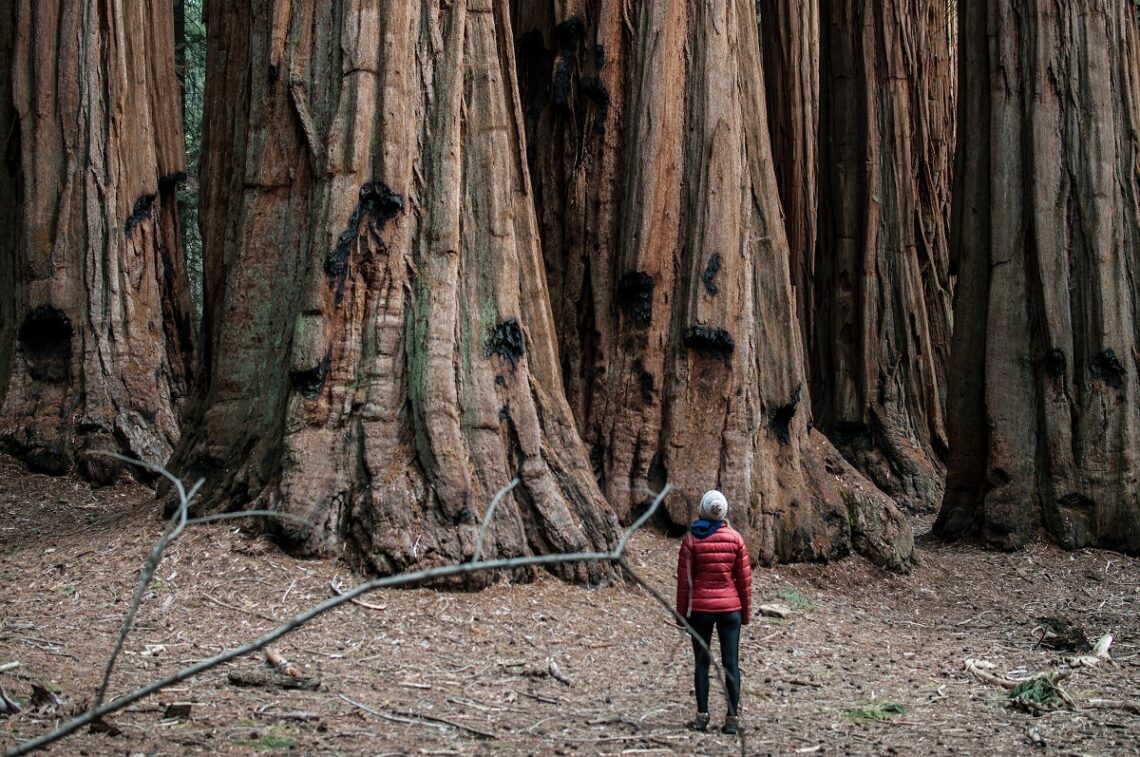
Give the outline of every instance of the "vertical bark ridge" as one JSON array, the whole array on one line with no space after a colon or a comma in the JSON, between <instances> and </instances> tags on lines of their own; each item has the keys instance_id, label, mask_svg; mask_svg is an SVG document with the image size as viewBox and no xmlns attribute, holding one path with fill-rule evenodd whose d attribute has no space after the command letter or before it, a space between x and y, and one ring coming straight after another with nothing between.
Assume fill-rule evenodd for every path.
<instances>
[{"instance_id":1,"label":"vertical bark ridge","mask_svg":"<svg viewBox=\"0 0 1140 757\"><path fill-rule=\"evenodd\" d=\"M769 84L765 90L776 176L787 230L792 280L805 355L805 372L811 379L812 363L810 354L814 339L815 292L814 275L818 231L819 167L818 163L821 50L819 2L798 0L759 0L759 11L764 73Z\"/></svg>"},{"instance_id":2,"label":"vertical bark ridge","mask_svg":"<svg viewBox=\"0 0 1140 757\"><path fill-rule=\"evenodd\" d=\"M8 79L0 127L6 141L6 180L13 216L2 233L13 253L3 273L6 307L0 379L5 383L0 421L0 444L39 470L59 474L77 463L83 475L102 483L114 478L122 466L110 459L83 454L95 450L121 451L154 463L164 463L179 435L180 406L190 375L194 351L188 291L181 256L174 192L184 170L181 112L174 68L172 7L138 2L108 4L91 0L77 3L17 2L0 23L9 41L3 75Z\"/></svg>"},{"instance_id":3,"label":"vertical bark ridge","mask_svg":"<svg viewBox=\"0 0 1140 757\"><path fill-rule=\"evenodd\" d=\"M1138 217L1136 120L1137 34L1134 4L1093 0L1066 5L976 4L961 7L961 41L979 55L962 55L963 99L974 98L980 104L959 111L960 128L978 168L966 171L956 191L964 210L955 216L955 248L965 294L955 304L954 364L984 365L984 375L950 396L952 454L946 494L935 530L950 537L974 532L997 547L1014 548L1025 544L1040 526L1066 547L1101 545L1134 552L1140 549L1140 503L1136 476L1140 456L1137 347L1140 337L1135 282ZM992 88L990 78L1002 74L1005 87Z\"/></svg>"},{"instance_id":4,"label":"vertical bark ridge","mask_svg":"<svg viewBox=\"0 0 1140 757\"><path fill-rule=\"evenodd\" d=\"M883 563L903 568L910 561L910 530L891 502L847 465L822 437L810 431L810 400L767 126L754 3L600 3L579 20L590 44L565 45L564 34L572 22L544 3L517 5L519 66L531 145L529 159L550 279L570 282L552 288L563 361L574 402L602 488L621 517L629 517L652 489L667 480L681 489L668 508L673 523L687 522L702 491L717 485L734 504L734 519L760 560L829 559L856 547ZM558 89L567 78L569 96L563 105ZM535 75L531 65L546 66L546 77ZM607 92L604 100L595 94L598 81Z\"/></svg>"},{"instance_id":5,"label":"vertical bark ridge","mask_svg":"<svg viewBox=\"0 0 1140 757\"><path fill-rule=\"evenodd\" d=\"M953 125L951 116L952 84L945 4L883 2L866 6L840 2L821 5L823 63L820 216L812 386L817 423L847 457L882 490L913 510L933 510L940 500L947 448L943 404L949 350L950 296L948 223Z\"/></svg>"},{"instance_id":6,"label":"vertical bark ridge","mask_svg":"<svg viewBox=\"0 0 1140 757\"><path fill-rule=\"evenodd\" d=\"M517 476L523 483L500 503L483 556L606 548L613 543L615 520L596 489L560 386L550 311L526 174L507 5L499 0L460 0L442 8L346 0L322 17L304 3L277 3L278 19L266 18L270 3L254 3L254 14L216 2L210 12L223 14L216 43L244 34L267 43L208 71L209 82L237 94L267 66L281 68L264 91L255 83L250 112L208 120L206 140L230 141L240 164L280 178L251 188L224 185L214 164L206 224L227 252L212 262L228 295L212 304L220 339L201 415L192 418L180 460L213 473L211 507L233 507L259 501L317 524L317 530L282 524L278 532L302 552L344 548L378 573L459 561L472 555L482 513L496 491ZM252 390L278 407L258 417L253 433L265 440L250 448L234 430L234 400ZM258 374L223 380L229 344L266 358ZM565 577L595 582L609 576L606 566L566 566ZM237 197L250 197L255 211L239 217L234 230L219 234ZM242 272L259 266L287 272L272 288ZM240 306L238 299L254 288L265 296L257 313ZM311 158L301 165L287 159L298 152ZM292 232L279 227L287 213ZM241 342L254 334L262 346Z\"/></svg>"}]
</instances>

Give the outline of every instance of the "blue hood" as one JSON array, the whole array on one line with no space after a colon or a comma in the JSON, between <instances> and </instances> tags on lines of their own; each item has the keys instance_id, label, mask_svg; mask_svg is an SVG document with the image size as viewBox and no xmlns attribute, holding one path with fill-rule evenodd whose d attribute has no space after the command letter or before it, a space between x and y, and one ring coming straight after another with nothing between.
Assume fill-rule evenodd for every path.
<instances>
[{"instance_id":1,"label":"blue hood","mask_svg":"<svg viewBox=\"0 0 1140 757\"><path fill-rule=\"evenodd\" d=\"M721 528L724 524L724 520L715 520L701 519L694 522L691 526L691 531L697 538L702 539L711 535Z\"/></svg>"}]
</instances>

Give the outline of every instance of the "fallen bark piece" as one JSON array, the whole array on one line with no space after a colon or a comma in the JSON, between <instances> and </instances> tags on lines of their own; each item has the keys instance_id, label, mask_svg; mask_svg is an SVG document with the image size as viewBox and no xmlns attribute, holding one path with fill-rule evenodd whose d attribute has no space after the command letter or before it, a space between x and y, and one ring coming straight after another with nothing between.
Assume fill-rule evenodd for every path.
<instances>
[{"instance_id":1,"label":"fallen bark piece","mask_svg":"<svg viewBox=\"0 0 1140 757\"><path fill-rule=\"evenodd\" d=\"M192 706L192 702L175 702L167 705L164 710L163 717L164 720L188 720L191 714Z\"/></svg>"},{"instance_id":2,"label":"fallen bark piece","mask_svg":"<svg viewBox=\"0 0 1140 757\"><path fill-rule=\"evenodd\" d=\"M267 663L273 668L289 676L298 677L301 675L300 670L292 663L280 654L272 649L267 648L265 654Z\"/></svg>"},{"instance_id":3,"label":"fallen bark piece","mask_svg":"<svg viewBox=\"0 0 1140 757\"><path fill-rule=\"evenodd\" d=\"M1098 658L1105 660L1111 659L1108 651L1113 641L1113 636L1110 634L1104 634L1097 642L1093 649L1093 655Z\"/></svg>"},{"instance_id":4,"label":"fallen bark piece","mask_svg":"<svg viewBox=\"0 0 1140 757\"><path fill-rule=\"evenodd\" d=\"M4 690L2 685L0 685L0 715L7 716L17 714L21 711L21 707L16 701L9 698Z\"/></svg>"},{"instance_id":5,"label":"fallen bark piece","mask_svg":"<svg viewBox=\"0 0 1140 757\"><path fill-rule=\"evenodd\" d=\"M548 670L551 676L562 683L568 686L573 686L572 681L562 673L559 667L553 657L547 658Z\"/></svg>"},{"instance_id":6,"label":"fallen bark piece","mask_svg":"<svg viewBox=\"0 0 1140 757\"><path fill-rule=\"evenodd\" d=\"M108 736L115 737L122 735L122 730L109 721L101 717L91 721L89 728L91 733L107 734Z\"/></svg>"},{"instance_id":7,"label":"fallen bark piece","mask_svg":"<svg viewBox=\"0 0 1140 757\"><path fill-rule=\"evenodd\" d=\"M320 685L320 679L300 676L293 676L274 670L254 669L256 670L236 670L228 673L228 679L230 683L237 686L269 688L294 689L316 691Z\"/></svg>"},{"instance_id":8,"label":"fallen bark piece","mask_svg":"<svg viewBox=\"0 0 1140 757\"><path fill-rule=\"evenodd\" d=\"M791 615L791 609L784 605L776 603L760 605L758 609L762 616L784 619Z\"/></svg>"}]
</instances>

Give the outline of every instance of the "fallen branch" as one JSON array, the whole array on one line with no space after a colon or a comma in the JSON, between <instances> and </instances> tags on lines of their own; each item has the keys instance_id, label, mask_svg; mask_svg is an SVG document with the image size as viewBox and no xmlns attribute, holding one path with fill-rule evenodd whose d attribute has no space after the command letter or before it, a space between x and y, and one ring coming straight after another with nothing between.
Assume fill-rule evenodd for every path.
<instances>
[{"instance_id":1,"label":"fallen branch","mask_svg":"<svg viewBox=\"0 0 1140 757\"><path fill-rule=\"evenodd\" d=\"M368 609L378 611L387 611L387 605L380 605L369 603L363 600L357 599L352 599L351 602L356 605ZM335 596L343 595L344 591L337 583L335 579L330 580L330 586Z\"/></svg>"},{"instance_id":2,"label":"fallen branch","mask_svg":"<svg viewBox=\"0 0 1140 757\"><path fill-rule=\"evenodd\" d=\"M607 562L619 564L666 607L672 611L671 605L629 569L622 555L628 541L656 512L673 487L667 483L644 514L627 530L612 552L580 552L497 559L455 564L369 580L309 608L277 627L250 642L224 651L136 689L107 703L96 706L42 736L19 743L6 753L4 757L15 757L43 747L71 734L90 723L171 685L181 682L222 664L257 651L330 610L340 606L365 593L382 588L414 585L442 578L468 575L484 571L507 570L533 566L551 566L577 562ZM180 509L185 514L188 498Z\"/></svg>"}]
</instances>

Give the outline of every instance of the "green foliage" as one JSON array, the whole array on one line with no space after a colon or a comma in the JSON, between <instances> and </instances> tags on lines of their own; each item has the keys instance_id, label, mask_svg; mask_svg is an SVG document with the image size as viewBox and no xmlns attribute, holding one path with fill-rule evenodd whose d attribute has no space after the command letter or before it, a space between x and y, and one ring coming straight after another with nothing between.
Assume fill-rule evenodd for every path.
<instances>
[{"instance_id":1,"label":"green foliage","mask_svg":"<svg viewBox=\"0 0 1140 757\"><path fill-rule=\"evenodd\" d=\"M256 740L234 741L235 744L255 749L268 751L286 749L294 749L298 746L296 742L290 738L271 734L267 734Z\"/></svg>"},{"instance_id":2,"label":"green foliage","mask_svg":"<svg viewBox=\"0 0 1140 757\"><path fill-rule=\"evenodd\" d=\"M1009 706L1031 711L1059 709L1068 706L1069 701L1065 694L1058 684L1060 678L1057 673L1045 673L1021 682L1008 693Z\"/></svg>"},{"instance_id":3,"label":"green foliage","mask_svg":"<svg viewBox=\"0 0 1140 757\"><path fill-rule=\"evenodd\" d=\"M777 595L778 598L790 604L800 607L811 607L813 603L804 597L797 591L793 589L787 589L780 591Z\"/></svg>"},{"instance_id":4,"label":"green foliage","mask_svg":"<svg viewBox=\"0 0 1140 757\"><path fill-rule=\"evenodd\" d=\"M859 703L854 707L844 710L844 715L854 721L883 721L895 716L904 715L908 712L906 707L900 703L889 701Z\"/></svg>"},{"instance_id":5,"label":"green foliage","mask_svg":"<svg viewBox=\"0 0 1140 757\"><path fill-rule=\"evenodd\" d=\"M175 42L180 45L179 78L182 87L187 180L179 186L177 198L188 274L190 282L195 319L200 323L202 304L203 257L202 241L198 224L199 190L198 174L201 151L205 85L206 32L202 17L203 0L183 0L184 22L183 39Z\"/></svg>"}]
</instances>

